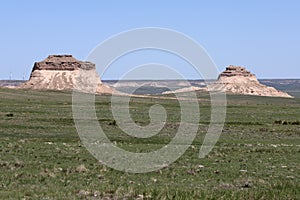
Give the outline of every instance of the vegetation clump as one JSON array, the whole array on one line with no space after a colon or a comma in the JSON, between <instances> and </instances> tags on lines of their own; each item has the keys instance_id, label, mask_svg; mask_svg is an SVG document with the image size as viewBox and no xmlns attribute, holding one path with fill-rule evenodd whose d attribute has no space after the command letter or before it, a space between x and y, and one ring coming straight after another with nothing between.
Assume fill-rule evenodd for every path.
<instances>
[{"instance_id":1,"label":"vegetation clump","mask_svg":"<svg viewBox=\"0 0 300 200\"><path fill-rule=\"evenodd\" d=\"M274 124L285 125L300 125L300 121L299 120L293 121L280 120L276 120L275 119Z\"/></svg>"}]
</instances>

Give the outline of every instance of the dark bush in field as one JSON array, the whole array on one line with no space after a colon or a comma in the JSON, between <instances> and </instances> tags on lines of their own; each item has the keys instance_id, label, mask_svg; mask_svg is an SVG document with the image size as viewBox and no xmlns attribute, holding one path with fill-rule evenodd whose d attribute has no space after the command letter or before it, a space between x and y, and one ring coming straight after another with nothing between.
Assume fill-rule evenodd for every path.
<instances>
[{"instance_id":1,"label":"dark bush in field","mask_svg":"<svg viewBox=\"0 0 300 200\"><path fill-rule=\"evenodd\" d=\"M275 119L274 124L287 125L300 125L300 121L296 120L298 121L292 121L280 120L276 120Z\"/></svg>"},{"instance_id":2,"label":"dark bush in field","mask_svg":"<svg viewBox=\"0 0 300 200\"><path fill-rule=\"evenodd\" d=\"M112 120L114 121L109 122L109 126L110 125L116 126L116 120Z\"/></svg>"},{"instance_id":3,"label":"dark bush in field","mask_svg":"<svg viewBox=\"0 0 300 200\"><path fill-rule=\"evenodd\" d=\"M13 113L9 113L5 115L8 117L13 117L15 115Z\"/></svg>"}]
</instances>

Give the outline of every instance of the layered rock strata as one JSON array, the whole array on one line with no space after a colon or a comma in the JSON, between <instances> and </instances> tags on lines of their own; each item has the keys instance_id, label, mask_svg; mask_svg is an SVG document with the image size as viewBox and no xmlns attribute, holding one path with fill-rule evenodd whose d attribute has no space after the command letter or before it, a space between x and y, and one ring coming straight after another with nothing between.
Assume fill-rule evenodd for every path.
<instances>
[{"instance_id":1,"label":"layered rock strata","mask_svg":"<svg viewBox=\"0 0 300 200\"><path fill-rule=\"evenodd\" d=\"M256 76L249 71L244 67L230 65L226 69L226 70L219 75L218 80L214 83L208 86L208 90L211 91L224 91L227 93L247 95L263 96L276 97L283 97L292 98L292 96L285 92L280 91L272 87L269 87L260 83L257 79Z\"/></svg>"},{"instance_id":2,"label":"layered rock strata","mask_svg":"<svg viewBox=\"0 0 300 200\"><path fill-rule=\"evenodd\" d=\"M35 62L29 80L20 86L20 88L26 88L44 90L71 90L75 89L83 92L102 93L112 93L114 90L108 86L104 85L101 81L98 74L97 75L95 64L88 62L79 61L70 55L49 55L43 62Z\"/></svg>"}]
</instances>

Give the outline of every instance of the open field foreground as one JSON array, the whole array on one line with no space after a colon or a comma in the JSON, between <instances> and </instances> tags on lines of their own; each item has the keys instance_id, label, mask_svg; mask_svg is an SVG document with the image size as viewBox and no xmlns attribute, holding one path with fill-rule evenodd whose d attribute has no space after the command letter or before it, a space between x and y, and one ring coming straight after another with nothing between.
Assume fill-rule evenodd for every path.
<instances>
[{"instance_id":1,"label":"open field foreground","mask_svg":"<svg viewBox=\"0 0 300 200\"><path fill-rule=\"evenodd\" d=\"M161 170L144 174L132 174L113 170L98 162L83 146L76 131L72 116L72 96L70 92L39 91L0 89L0 199L300 199L300 99L271 98L248 96L228 96L228 102L226 123L220 139L210 154L204 159L198 159L199 149L206 132L209 122L210 105L208 95L199 95L201 116L198 134L193 144L182 157L172 164ZM148 107L157 103L162 105L166 108L168 115L168 120L163 130L157 135L147 139L133 138L121 132L113 119L110 109L110 96L97 96L95 102L99 122L109 138L119 147L134 152L149 152L160 148L170 142L176 131L180 120L180 109L177 101L172 99L132 98L130 104L132 117L137 124L145 125L149 124Z\"/></svg>"}]
</instances>

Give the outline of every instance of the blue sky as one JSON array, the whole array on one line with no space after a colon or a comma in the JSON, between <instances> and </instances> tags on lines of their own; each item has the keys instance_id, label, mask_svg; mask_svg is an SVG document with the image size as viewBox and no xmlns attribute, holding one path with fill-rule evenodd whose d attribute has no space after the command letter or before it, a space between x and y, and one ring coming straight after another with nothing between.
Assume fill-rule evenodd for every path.
<instances>
[{"instance_id":1,"label":"blue sky","mask_svg":"<svg viewBox=\"0 0 300 200\"><path fill-rule=\"evenodd\" d=\"M149 27L159 27L171 29L181 32L191 37L204 47L221 72L229 64L245 66L260 78L300 78L300 11L300 1L260 1L256 0L248 1L229 0L223 1L173 1L166 0L138 1L131 0L123 1L110 0L64 1L53 0L49 1L31 0L25 1L9 0L1 1L0 12L0 25L1 29L0 46L1 58L0 63L0 79L8 79L11 72L14 79L28 78L34 62L43 60L50 54L71 54L80 59L85 59L93 48L109 37L123 31L136 28ZM104 74L104 79L117 79L120 65L111 69L109 73ZM191 70L185 68L187 78L197 78Z\"/></svg>"}]
</instances>

